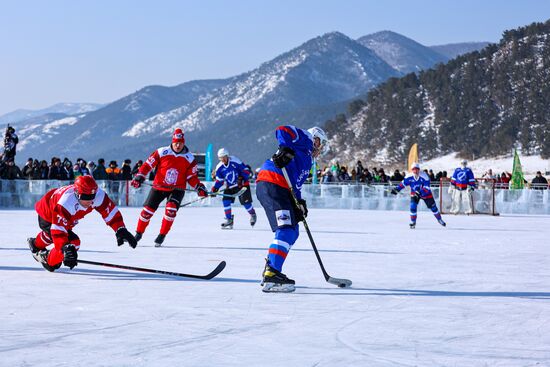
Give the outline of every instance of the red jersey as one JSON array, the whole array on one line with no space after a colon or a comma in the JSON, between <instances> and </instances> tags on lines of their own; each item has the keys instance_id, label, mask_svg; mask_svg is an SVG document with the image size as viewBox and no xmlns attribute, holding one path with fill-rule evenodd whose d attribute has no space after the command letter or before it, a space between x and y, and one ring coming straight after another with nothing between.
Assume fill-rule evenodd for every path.
<instances>
[{"instance_id":1,"label":"red jersey","mask_svg":"<svg viewBox=\"0 0 550 367\"><path fill-rule=\"evenodd\" d=\"M196 188L200 183L198 176L198 169L197 164L192 153L189 153L186 146L179 154L174 152L170 145L158 149L152 153L139 170L139 174L146 176L153 168L157 167L157 171L153 182L153 186L156 190L165 191L170 191L177 188L182 189L186 188L187 182L191 187Z\"/></svg>"},{"instance_id":2,"label":"red jersey","mask_svg":"<svg viewBox=\"0 0 550 367\"><path fill-rule=\"evenodd\" d=\"M58 248L68 243L68 231L72 229L80 220L94 209L100 213L106 223L116 232L119 228L124 227L123 217L117 207L104 191L98 187L96 195L91 206L87 209L81 206L75 194L74 185L68 185L57 189L53 189L49 191L35 204L35 208L40 217L52 224L50 230L54 244Z\"/></svg>"}]
</instances>

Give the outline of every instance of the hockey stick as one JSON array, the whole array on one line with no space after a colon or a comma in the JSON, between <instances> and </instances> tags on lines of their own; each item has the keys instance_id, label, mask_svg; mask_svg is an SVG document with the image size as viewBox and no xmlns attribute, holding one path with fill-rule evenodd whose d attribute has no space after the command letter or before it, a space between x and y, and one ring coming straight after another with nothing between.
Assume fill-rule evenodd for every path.
<instances>
[{"instance_id":1,"label":"hockey stick","mask_svg":"<svg viewBox=\"0 0 550 367\"><path fill-rule=\"evenodd\" d=\"M233 194L225 194L222 192L208 192L209 197L210 196L219 196L223 197L236 198L240 196L247 190L247 186L243 186L237 193ZM197 190L184 188L178 186L156 185L151 183L145 182L142 183L149 186L150 186L154 188L156 187L163 188L168 188L170 189L190 192L197 192Z\"/></svg>"},{"instance_id":2,"label":"hockey stick","mask_svg":"<svg viewBox=\"0 0 550 367\"><path fill-rule=\"evenodd\" d=\"M323 264L319 253L314 241L310 229L304 216L303 220L303 224L309 238L311 244L320 266L323 274L327 282L331 284L336 285L341 288L350 287L352 283L352 281L348 279L334 278L329 275L325 269ZM281 169L289 187L292 199L293 199L296 206L300 209L300 205L295 194L294 190L287 172L285 166Z\"/></svg>"},{"instance_id":3,"label":"hockey stick","mask_svg":"<svg viewBox=\"0 0 550 367\"><path fill-rule=\"evenodd\" d=\"M78 260L78 264L85 264L115 268L129 270L160 274L190 278L197 279L209 280L213 278L223 271L226 265L226 261L221 261L216 268L206 275L201 275L187 274L167 271L152 269L143 268L130 266L99 262L84 260Z\"/></svg>"}]
</instances>

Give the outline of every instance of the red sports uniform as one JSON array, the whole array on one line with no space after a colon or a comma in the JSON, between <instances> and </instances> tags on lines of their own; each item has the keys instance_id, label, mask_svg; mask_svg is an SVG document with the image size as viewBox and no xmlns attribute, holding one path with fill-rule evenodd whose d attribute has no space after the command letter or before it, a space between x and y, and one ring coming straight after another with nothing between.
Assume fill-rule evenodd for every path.
<instances>
[{"instance_id":1,"label":"red sports uniform","mask_svg":"<svg viewBox=\"0 0 550 367\"><path fill-rule=\"evenodd\" d=\"M146 229L150 220L160 204L165 198L167 201L165 211L158 237L155 243L159 247L173 224L188 184L199 191L199 195L206 196L206 190L198 177L198 167L193 155L186 146L182 144L182 150L178 153L173 149L174 143L185 144L184 134L180 129L176 129L172 137L172 145L160 148L153 152L141 167L132 184L135 187L139 187L147 175L153 168L157 169L152 188L146 200L137 225L136 235L139 240Z\"/></svg>"},{"instance_id":2,"label":"red sports uniform","mask_svg":"<svg viewBox=\"0 0 550 367\"><path fill-rule=\"evenodd\" d=\"M86 209L80 205L76 195L74 185L68 185L57 189L53 189L48 192L36 203L35 208L39 216L43 223L51 224L50 231L42 231L37 235L35 245L39 249L44 249L53 243L55 247L49 252L48 263L51 267L61 263L64 258L62 247L67 244L72 243L77 250L80 245L80 240L72 231L73 227L85 216L93 210L98 211L109 226L116 232L119 228L124 227L124 223L123 218L117 207L104 191L98 188L91 206Z\"/></svg>"}]
</instances>

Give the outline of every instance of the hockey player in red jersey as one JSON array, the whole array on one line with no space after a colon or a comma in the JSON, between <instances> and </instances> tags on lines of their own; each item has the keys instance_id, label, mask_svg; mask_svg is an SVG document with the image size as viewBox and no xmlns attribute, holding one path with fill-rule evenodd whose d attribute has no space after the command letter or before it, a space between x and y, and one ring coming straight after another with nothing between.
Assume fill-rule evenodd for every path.
<instances>
[{"instance_id":1,"label":"hockey player in red jersey","mask_svg":"<svg viewBox=\"0 0 550 367\"><path fill-rule=\"evenodd\" d=\"M150 220L162 201L167 198L166 207L159 234L155 240L155 247L161 246L174 221L184 195L187 183L197 190L199 197L207 197L208 193L204 185L199 181L197 164L193 155L185 145L184 132L178 128L173 133L171 145L160 148L153 152L141 167L131 183L133 187L139 188L151 170L156 167L157 171L153 183L153 187L145 201L144 206L138 221L135 238L139 241L146 229Z\"/></svg>"},{"instance_id":2,"label":"hockey player in red jersey","mask_svg":"<svg viewBox=\"0 0 550 367\"><path fill-rule=\"evenodd\" d=\"M46 270L53 272L63 264L71 269L77 265L77 251L80 246L80 239L72 230L76 223L93 210L98 211L104 219L105 223L115 231L118 245L121 246L126 240L133 249L138 244L134 237L126 228L121 214L117 207L104 191L99 188L92 176L78 176L74 184L50 190L36 203L35 208L38 214L38 220L41 231L36 238L29 238L28 243L35 260L41 263ZM46 248L51 244L55 245L50 251Z\"/></svg>"}]
</instances>

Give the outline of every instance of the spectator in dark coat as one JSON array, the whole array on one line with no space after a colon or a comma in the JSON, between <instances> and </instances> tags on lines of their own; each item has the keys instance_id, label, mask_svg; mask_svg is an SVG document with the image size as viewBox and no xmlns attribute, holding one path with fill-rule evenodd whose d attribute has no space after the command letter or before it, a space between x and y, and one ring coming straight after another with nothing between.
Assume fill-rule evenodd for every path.
<instances>
[{"instance_id":1,"label":"spectator in dark coat","mask_svg":"<svg viewBox=\"0 0 550 367\"><path fill-rule=\"evenodd\" d=\"M342 182L346 182L351 180L351 178L347 172L347 171L346 167L342 166L339 171L338 178L337 176L338 181Z\"/></svg>"},{"instance_id":2,"label":"spectator in dark coat","mask_svg":"<svg viewBox=\"0 0 550 367\"><path fill-rule=\"evenodd\" d=\"M143 164L143 162L142 160L138 160L136 164L134 166L132 170L132 176L138 173L138 172L140 168Z\"/></svg>"},{"instance_id":3,"label":"spectator in dark coat","mask_svg":"<svg viewBox=\"0 0 550 367\"><path fill-rule=\"evenodd\" d=\"M127 181L133 180L132 179L132 175L131 160L129 159L125 159L122 166L121 171L121 179Z\"/></svg>"},{"instance_id":4,"label":"spectator in dark coat","mask_svg":"<svg viewBox=\"0 0 550 367\"><path fill-rule=\"evenodd\" d=\"M431 181L435 181L435 177L434 173L432 169L431 168L428 172L428 177L429 177Z\"/></svg>"},{"instance_id":5,"label":"spectator in dark coat","mask_svg":"<svg viewBox=\"0 0 550 367\"><path fill-rule=\"evenodd\" d=\"M49 168L47 162L44 160L43 159L40 163L40 164L38 172L39 179L44 179L42 180L48 179L49 173Z\"/></svg>"},{"instance_id":6,"label":"spectator in dark coat","mask_svg":"<svg viewBox=\"0 0 550 367\"><path fill-rule=\"evenodd\" d=\"M8 125L4 137L4 148L3 161L8 161L15 158L16 152L16 146L19 140L15 133L15 129Z\"/></svg>"},{"instance_id":7,"label":"spectator in dark coat","mask_svg":"<svg viewBox=\"0 0 550 367\"><path fill-rule=\"evenodd\" d=\"M359 160L358 159L355 169L358 179L359 179L363 176L364 168L361 161Z\"/></svg>"},{"instance_id":8,"label":"spectator in dark coat","mask_svg":"<svg viewBox=\"0 0 550 367\"><path fill-rule=\"evenodd\" d=\"M1 178L4 179L10 180L19 179L23 178L22 173L20 169L15 163L12 157L7 162L6 166L3 171L2 174Z\"/></svg>"},{"instance_id":9,"label":"spectator in dark coat","mask_svg":"<svg viewBox=\"0 0 550 367\"><path fill-rule=\"evenodd\" d=\"M390 180L393 182L401 182L404 178L399 171L400 170L395 170L393 175L391 176Z\"/></svg>"},{"instance_id":10,"label":"spectator in dark coat","mask_svg":"<svg viewBox=\"0 0 550 367\"><path fill-rule=\"evenodd\" d=\"M62 176L61 180L67 180L71 181L74 179L74 175L72 167L72 163L70 160L66 159L65 160L63 164L61 175Z\"/></svg>"},{"instance_id":11,"label":"spectator in dark coat","mask_svg":"<svg viewBox=\"0 0 550 367\"><path fill-rule=\"evenodd\" d=\"M26 179L32 179L33 163L33 159L31 158L29 158L26 163L22 170L22 177Z\"/></svg>"},{"instance_id":12,"label":"spectator in dark coat","mask_svg":"<svg viewBox=\"0 0 550 367\"><path fill-rule=\"evenodd\" d=\"M544 177L540 171L537 171L536 176L534 177L532 181L533 189L544 190L546 190L548 187L548 182L546 178Z\"/></svg>"},{"instance_id":13,"label":"spectator in dark coat","mask_svg":"<svg viewBox=\"0 0 550 367\"><path fill-rule=\"evenodd\" d=\"M108 175L106 171L105 162L104 158L100 158L97 165L92 173L95 180L106 180L108 179Z\"/></svg>"},{"instance_id":14,"label":"spectator in dark coat","mask_svg":"<svg viewBox=\"0 0 550 367\"><path fill-rule=\"evenodd\" d=\"M61 180L65 177L62 171L64 170L62 166L61 165L61 160L58 158L54 158L52 165L49 168L48 179L53 180Z\"/></svg>"}]
</instances>

